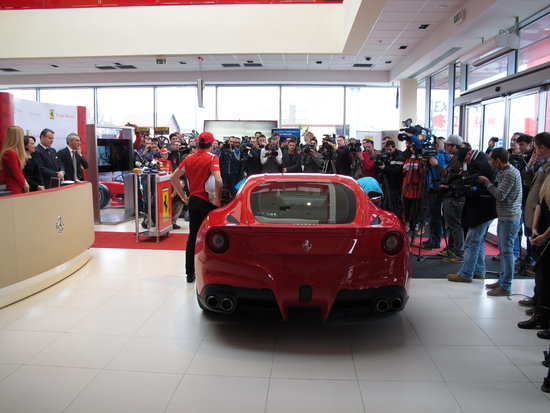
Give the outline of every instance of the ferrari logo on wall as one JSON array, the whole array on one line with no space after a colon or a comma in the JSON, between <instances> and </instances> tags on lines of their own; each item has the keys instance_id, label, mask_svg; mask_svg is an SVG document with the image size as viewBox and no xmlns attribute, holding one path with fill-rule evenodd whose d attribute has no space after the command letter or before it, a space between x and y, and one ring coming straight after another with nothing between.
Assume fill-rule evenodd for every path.
<instances>
[{"instance_id":1,"label":"ferrari logo on wall","mask_svg":"<svg viewBox=\"0 0 550 413\"><path fill-rule=\"evenodd\" d=\"M55 110L51 109L49 111L49 117L51 120L55 119Z\"/></svg>"},{"instance_id":2,"label":"ferrari logo on wall","mask_svg":"<svg viewBox=\"0 0 550 413\"><path fill-rule=\"evenodd\" d=\"M168 218L170 215L169 207L170 203L170 194L168 189L164 190L163 189L162 198L162 214L163 218Z\"/></svg>"}]
</instances>

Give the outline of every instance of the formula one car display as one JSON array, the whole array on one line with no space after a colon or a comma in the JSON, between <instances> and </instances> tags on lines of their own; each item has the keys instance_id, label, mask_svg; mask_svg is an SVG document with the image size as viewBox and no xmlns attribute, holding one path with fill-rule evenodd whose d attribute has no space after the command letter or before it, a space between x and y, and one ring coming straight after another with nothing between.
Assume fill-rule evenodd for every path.
<instances>
[{"instance_id":1,"label":"formula one car display","mask_svg":"<svg viewBox=\"0 0 550 413\"><path fill-rule=\"evenodd\" d=\"M375 206L356 181L346 176L318 174L266 174L249 176L232 202L209 213L198 234L195 255L196 285L198 303L203 310L231 314L241 307L261 307L275 304L285 321L292 307L311 307L319 310L322 319L326 319L333 308L348 308L371 309L379 313L403 310L408 298L407 291L411 276L410 252L402 224L396 216Z\"/></svg>"}]
</instances>

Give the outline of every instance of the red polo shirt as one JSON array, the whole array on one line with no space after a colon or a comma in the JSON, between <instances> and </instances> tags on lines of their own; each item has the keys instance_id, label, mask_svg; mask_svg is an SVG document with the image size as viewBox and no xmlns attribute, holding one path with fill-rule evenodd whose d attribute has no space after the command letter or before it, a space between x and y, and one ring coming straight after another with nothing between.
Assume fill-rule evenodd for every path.
<instances>
[{"instance_id":1,"label":"red polo shirt","mask_svg":"<svg viewBox=\"0 0 550 413\"><path fill-rule=\"evenodd\" d=\"M219 162L219 158L207 149L198 149L196 152L188 156L179 164L178 168L182 169L186 174L190 196L196 196L208 201L208 194L205 189L205 184L213 171L220 171Z\"/></svg>"}]
</instances>

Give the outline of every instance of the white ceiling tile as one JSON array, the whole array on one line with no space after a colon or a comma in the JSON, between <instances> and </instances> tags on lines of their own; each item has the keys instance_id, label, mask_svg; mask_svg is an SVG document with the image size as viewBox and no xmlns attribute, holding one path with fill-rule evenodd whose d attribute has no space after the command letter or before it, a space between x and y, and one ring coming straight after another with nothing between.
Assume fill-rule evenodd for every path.
<instances>
[{"instance_id":1,"label":"white ceiling tile","mask_svg":"<svg viewBox=\"0 0 550 413\"><path fill-rule=\"evenodd\" d=\"M417 12L426 4L426 0L390 0L384 9L384 13L389 12Z\"/></svg>"}]
</instances>

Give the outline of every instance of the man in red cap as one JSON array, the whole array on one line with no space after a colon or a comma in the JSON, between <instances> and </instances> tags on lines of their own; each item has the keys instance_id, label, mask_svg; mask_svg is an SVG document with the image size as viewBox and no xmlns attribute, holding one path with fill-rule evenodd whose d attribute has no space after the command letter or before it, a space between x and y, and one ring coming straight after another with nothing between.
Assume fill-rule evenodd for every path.
<instances>
[{"instance_id":1,"label":"man in red cap","mask_svg":"<svg viewBox=\"0 0 550 413\"><path fill-rule=\"evenodd\" d=\"M219 162L219 158L211 152L212 145L215 141L214 136L209 132L202 132L198 138L198 150L194 153L188 156L181 162L172 175L171 181L174 189L181 198L187 200L180 183L180 178L185 172L189 190L189 198L188 202L189 212L189 236L186 249L186 268L187 282L192 283L195 279L194 255L196 238L198 231L204 219L210 211L220 206L221 198L221 193L223 184L220 171ZM214 181L214 189L211 194L207 191L206 184L212 174Z\"/></svg>"}]
</instances>

